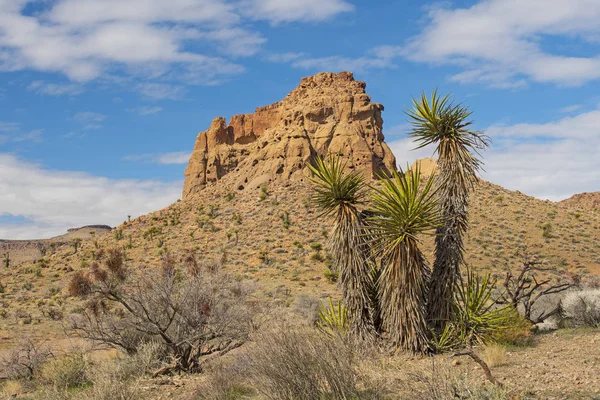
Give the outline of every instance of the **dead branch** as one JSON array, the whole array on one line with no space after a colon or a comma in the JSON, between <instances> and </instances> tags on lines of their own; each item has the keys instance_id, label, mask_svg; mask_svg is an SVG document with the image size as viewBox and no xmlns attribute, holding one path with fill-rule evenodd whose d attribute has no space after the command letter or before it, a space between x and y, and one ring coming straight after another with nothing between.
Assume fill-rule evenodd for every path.
<instances>
[{"instance_id":1,"label":"dead branch","mask_svg":"<svg viewBox=\"0 0 600 400\"><path fill-rule=\"evenodd\" d=\"M472 349L467 351L459 352L452 355L453 357L464 356L468 356L472 358L476 363L480 365L483 370L485 377L489 381L493 384L498 386L502 388L504 385L495 378L486 362L481 359Z\"/></svg>"}]
</instances>

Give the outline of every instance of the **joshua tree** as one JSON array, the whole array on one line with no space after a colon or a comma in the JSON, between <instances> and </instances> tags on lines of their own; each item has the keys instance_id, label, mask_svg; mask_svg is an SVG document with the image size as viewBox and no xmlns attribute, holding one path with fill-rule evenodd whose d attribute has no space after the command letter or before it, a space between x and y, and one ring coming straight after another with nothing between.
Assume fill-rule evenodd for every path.
<instances>
[{"instance_id":1,"label":"joshua tree","mask_svg":"<svg viewBox=\"0 0 600 400\"><path fill-rule=\"evenodd\" d=\"M76 254L77 253L80 246L82 242L82 239L80 238L74 238L71 242L71 244L74 250L74 254Z\"/></svg>"},{"instance_id":2,"label":"joshua tree","mask_svg":"<svg viewBox=\"0 0 600 400\"><path fill-rule=\"evenodd\" d=\"M422 148L429 145L436 145L435 152L438 158L438 171L436 182L440 210L444 223L437 230L435 256L428 302L428 316L433 327L437 330L443 329L447 321L452 319L453 310L452 304L463 258L463 238L468 226L468 206L470 193L477 181L477 173L481 167L481 162L478 158L478 150L488 147L488 139L480 132L469 130L472 121L468 120L472 112L466 107L460 104L455 105L449 94L441 98L434 89L430 99L423 93L419 99L413 99L413 108L406 112L413 127L410 134Z\"/></svg>"},{"instance_id":3,"label":"joshua tree","mask_svg":"<svg viewBox=\"0 0 600 400\"><path fill-rule=\"evenodd\" d=\"M345 164L336 156L331 156L326 160L319 158L315 159L314 166L309 166L314 175L311 179L315 185L313 199L315 203L322 211L322 215L331 216L335 219L331 233L328 238L329 246L333 261L333 269L339 273L338 281L342 291L343 302L347 308L350 319L350 333L362 338L367 338L374 334L373 317L373 308L371 302L371 296L373 284L371 272L372 268L369 257L368 239L365 235L365 228L364 221L357 207L363 203L366 187L364 179L358 172L345 173Z\"/></svg>"},{"instance_id":4,"label":"joshua tree","mask_svg":"<svg viewBox=\"0 0 600 400\"><path fill-rule=\"evenodd\" d=\"M440 222L434 187L434 178L431 177L421 186L420 165L413 169L398 173L394 171L393 178L383 179L380 186L373 188L372 210L373 216L368 219L369 227L373 240L373 249L381 257L382 263L377 282L377 289L380 307L382 327L392 343L402 349L414 352L425 352L428 348L428 331L426 315L427 288L430 271L426 261L420 249L418 236L433 230Z\"/></svg>"}]
</instances>

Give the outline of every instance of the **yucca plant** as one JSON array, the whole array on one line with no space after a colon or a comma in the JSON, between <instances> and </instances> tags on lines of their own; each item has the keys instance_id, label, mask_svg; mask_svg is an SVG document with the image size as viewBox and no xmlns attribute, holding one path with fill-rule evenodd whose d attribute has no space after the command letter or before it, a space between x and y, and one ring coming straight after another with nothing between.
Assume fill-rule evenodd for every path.
<instances>
[{"instance_id":1,"label":"yucca plant","mask_svg":"<svg viewBox=\"0 0 600 400\"><path fill-rule=\"evenodd\" d=\"M381 259L382 264L377 283L377 287L380 309L381 325L392 344L398 348L414 352L426 352L429 347L428 330L426 320L426 304L428 280L430 271L425 258L419 248L419 235L425 234L433 230L440 223L432 176L421 186L420 165L404 172L394 172L392 179L381 179L381 184L373 189L372 208L373 216L368 219L373 242L373 248Z\"/></svg>"},{"instance_id":2,"label":"yucca plant","mask_svg":"<svg viewBox=\"0 0 600 400\"><path fill-rule=\"evenodd\" d=\"M477 174L482 164L478 157L478 151L488 146L488 139L481 132L470 130L472 123L469 119L472 113L469 109L461 104L454 104L449 94L443 97L434 90L429 99L424 92L419 99L413 99L413 107L406 112L413 127L410 134L418 144L418 149L430 145L435 145L435 152L438 158L438 171L436 183L440 209L445 223L437 229L435 256L429 292L428 309L428 316L434 329L442 331L445 324L453 318L452 302L464 255L463 238L468 226L468 211L469 195L477 180Z\"/></svg>"},{"instance_id":3,"label":"yucca plant","mask_svg":"<svg viewBox=\"0 0 600 400\"><path fill-rule=\"evenodd\" d=\"M370 295L373 285L371 272L372 268L369 255L368 239L365 235L364 220L358 208L364 202L366 186L364 178L357 172L346 172L345 165L338 156L331 155L327 159L316 158L313 165L308 165L314 175L311 179L314 184L313 201L322 211L321 215L333 217L334 222L332 230L328 237L329 250L333 260L332 269L338 273L338 283L342 292L342 302L347 307L350 320L350 333L364 339L368 339L374 334L373 313Z\"/></svg>"},{"instance_id":4,"label":"yucca plant","mask_svg":"<svg viewBox=\"0 0 600 400\"><path fill-rule=\"evenodd\" d=\"M489 273L482 276L476 274L468 267L465 276L459 275L456 294L455 309L455 319L451 324L454 328L455 334L459 342L466 345L470 345L474 342L482 344L497 334L508 326L512 317L511 312L513 308L509 305L498 307L492 296L496 283Z\"/></svg>"},{"instance_id":5,"label":"yucca plant","mask_svg":"<svg viewBox=\"0 0 600 400\"><path fill-rule=\"evenodd\" d=\"M318 329L330 336L340 335L344 335L348 333L349 325L348 310L339 299L335 305L330 297L328 307L321 305L318 312L318 319L316 323Z\"/></svg>"}]
</instances>

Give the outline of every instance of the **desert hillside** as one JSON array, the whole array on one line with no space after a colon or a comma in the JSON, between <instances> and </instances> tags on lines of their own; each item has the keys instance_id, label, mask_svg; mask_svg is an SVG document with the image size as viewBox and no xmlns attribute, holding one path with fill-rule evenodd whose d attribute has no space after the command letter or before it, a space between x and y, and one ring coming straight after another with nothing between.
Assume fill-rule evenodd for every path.
<instances>
[{"instance_id":1,"label":"desert hillside","mask_svg":"<svg viewBox=\"0 0 600 400\"><path fill-rule=\"evenodd\" d=\"M192 255L201 265L215 265L239 282L252 282L257 299L271 301L280 306L300 309L308 299L340 298L329 268L330 263L326 244L332 221L320 216L311 199L312 190L306 165L316 156L334 153L347 158L348 168L360 171L375 185L374 175L394 168L396 160L384 141L381 104L373 103L365 91L365 82L355 81L351 74L321 74L307 78L281 102L257 109L256 113L232 117L228 124L224 118L216 118L209 128L198 135L188 167L182 201L122 224L112 230L85 228L51 240L27 243L0 242L0 248L10 259L0 270L2 324L0 330L0 350L11 349L21 336L39 340L51 337L57 343L65 344L61 321L65 315L81 312L83 303L68 294L69 279L79 271L86 271L109 248L123 249L126 264L137 271L159 268L167 254L181 264ZM501 277L507 268L518 268L525 253L536 255L557 273L575 274L591 282L600 272L600 214L594 211L594 201L576 200L555 203L537 199L517 191L511 191L482 180L473 191L470 208L470 228L465 245L467 263L479 272L489 271ZM527 356L521 354L514 370L506 369L507 383L518 381ZM587 381L588 387L599 386L598 379L585 370L576 377ZM422 237L427 257L432 262L433 245L431 237ZM549 384L530 376L526 382L538 389ZM598 334L593 333L584 338L597 346ZM434 162L428 160L424 172L431 173ZM544 350L552 347L544 337ZM598 364L597 353L590 362ZM563 390L557 386L552 394Z\"/></svg>"}]
</instances>

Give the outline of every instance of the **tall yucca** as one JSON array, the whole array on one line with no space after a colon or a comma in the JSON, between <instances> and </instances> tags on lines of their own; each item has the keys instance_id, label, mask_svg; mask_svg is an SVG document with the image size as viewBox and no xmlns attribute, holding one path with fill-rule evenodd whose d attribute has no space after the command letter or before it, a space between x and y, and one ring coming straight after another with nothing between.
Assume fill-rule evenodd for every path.
<instances>
[{"instance_id":1,"label":"tall yucca","mask_svg":"<svg viewBox=\"0 0 600 400\"><path fill-rule=\"evenodd\" d=\"M393 344L402 349L414 352L426 352L429 342L426 312L427 289L429 274L429 267L419 247L419 235L431 232L440 223L435 194L433 186L434 182L431 177L421 185L420 164L414 168L400 173L395 172L391 179L382 179L380 186L373 188L372 208L373 216L368 219L373 242L373 248L381 258L382 264L377 283L378 294L382 327Z\"/></svg>"},{"instance_id":2,"label":"tall yucca","mask_svg":"<svg viewBox=\"0 0 600 400\"><path fill-rule=\"evenodd\" d=\"M364 202L366 185L363 177L357 172L346 173L344 163L336 156L330 156L327 160L316 158L313 165L308 165L314 175L311 179L315 185L313 200L322 211L322 215L332 216L335 220L329 239L329 246L333 261L333 267L339 274L338 281L342 291L343 302L347 308L350 319L350 333L364 339L370 338L374 334L373 319L373 312L370 295L372 291L373 284L371 272L372 266L369 257L368 241L365 235L363 219L357 207Z\"/></svg>"},{"instance_id":3,"label":"tall yucca","mask_svg":"<svg viewBox=\"0 0 600 400\"><path fill-rule=\"evenodd\" d=\"M481 162L478 158L478 151L488 146L488 139L480 132L469 130L472 121L468 120L472 113L468 108L460 104L455 105L449 94L441 98L434 89L429 100L424 92L419 99L413 99L413 109L406 111L412 125L411 135L419 144L417 148L435 144L439 171L436 182L441 214L445 223L437 229L435 256L428 302L428 315L433 327L438 330L442 330L446 322L452 319L453 315L452 303L461 265L463 261L463 237L468 227L468 211L469 195L477 180L477 173L481 167Z\"/></svg>"}]
</instances>

